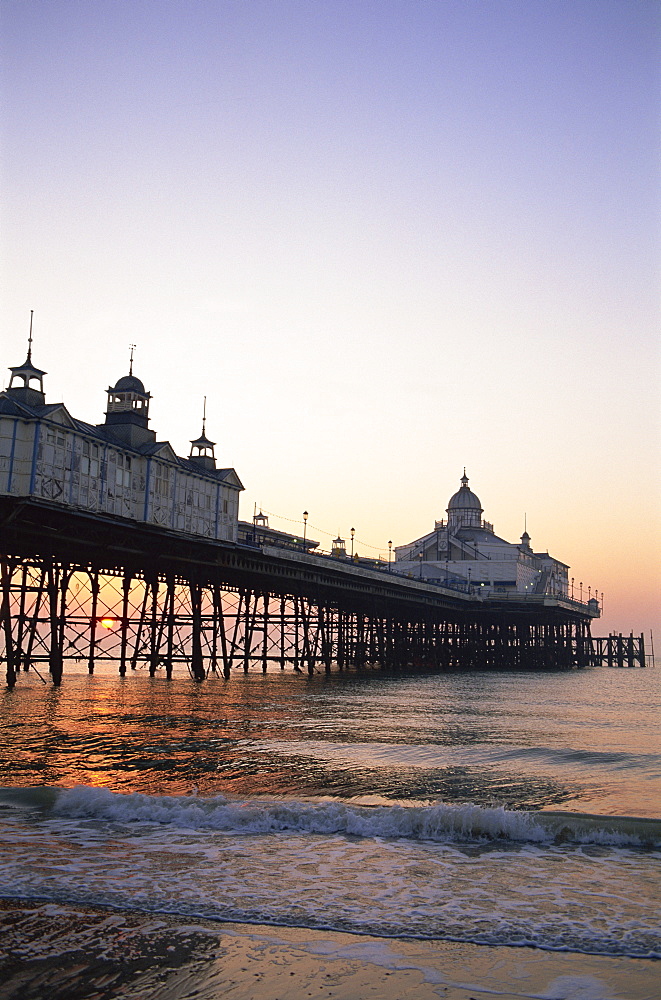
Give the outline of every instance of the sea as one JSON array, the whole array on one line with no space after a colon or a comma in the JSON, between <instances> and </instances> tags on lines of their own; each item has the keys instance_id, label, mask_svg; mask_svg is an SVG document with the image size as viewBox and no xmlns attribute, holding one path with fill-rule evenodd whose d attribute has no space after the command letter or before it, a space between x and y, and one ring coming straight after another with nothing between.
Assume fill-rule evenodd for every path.
<instances>
[{"instance_id":1,"label":"sea","mask_svg":"<svg viewBox=\"0 0 661 1000\"><path fill-rule=\"evenodd\" d=\"M648 959L660 959L661 769L658 669L594 668L572 672L423 674L391 675L376 670L308 675L257 670L195 683L185 672L171 679L137 670L122 679L107 665L89 677L82 664L71 663L58 689L31 672L1 694L0 723L0 898L43 907L65 905L247 924L299 927L399 939L425 939Z\"/></svg>"}]
</instances>

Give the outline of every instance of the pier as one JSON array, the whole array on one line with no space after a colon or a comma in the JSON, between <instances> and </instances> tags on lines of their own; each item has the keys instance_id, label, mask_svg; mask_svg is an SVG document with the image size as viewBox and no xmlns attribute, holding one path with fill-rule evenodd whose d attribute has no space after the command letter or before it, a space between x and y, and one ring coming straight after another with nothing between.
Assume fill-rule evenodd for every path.
<instances>
[{"instance_id":1,"label":"pier","mask_svg":"<svg viewBox=\"0 0 661 1000\"><path fill-rule=\"evenodd\" d=\"M209 541L115 517L66 510L46 501L0 497L2 602L1 619L7 685L14 686L22 671L33 669L60 685L67 660L85 661L90 674L99 662L116 662L120 676L139 668L170 678L178 667L200 682L212 672L229 678L234 670L267 669L270 665L305 673L372 666L390 670L561 669L588 666L592 661L590 622L597 612L586 604L555 595L491 595L463 591L319 555L272 546L253 547L225 541Z\"/></svg>"},{"instance_id":2,"label":"pier","mask_svg":"<svg viewBox=\"0 0 661 1000\"><path fill-rule=\"evenodd\" d=\"M62 403L46 403L43 371L32 364L32 324L25 363L11 368L10 386L0 394L0 653L9 687L28 669L59 686L68 661L85 662L91 674L100 662L116 663L121 677L140 668L171 678L176 668L200 682L213 673L228 679L235 670L280 668L308 674L353 668L452 670L553 670L587 666L595 660L589 624L600 615L597 592L588 587L588 602L569 593L568 565L534 549L525 527L519 544L497 537L464 473L443 518L426 534L405 546L388 545L388 562L357 557L352 527L350 554L339 536L325 555L308 536L305 511L302 538L269 529L261 512L250 525L237 519L242 483L234 469L216 464L215 443L207 437L205 407L201 434L192 440L189 456L181 457L148 426L151 395L133 372L133 353L128 373L107 389L105 420L95 425L74 417Z\"/></svg>"}]
</instances>

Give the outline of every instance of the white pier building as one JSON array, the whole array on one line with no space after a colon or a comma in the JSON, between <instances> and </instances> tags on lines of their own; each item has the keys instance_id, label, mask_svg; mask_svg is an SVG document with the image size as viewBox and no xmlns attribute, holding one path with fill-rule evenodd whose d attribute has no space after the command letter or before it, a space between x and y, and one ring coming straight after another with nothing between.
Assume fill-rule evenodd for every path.
<instances>
[{"instance_id":1,"label":"white pier building","mask_svg":"<svg viewBox=\"0 0 661 1000\"><path fill-rule=\"evenodd\" d=\"M425 580L472 585L486 593L504 593L508 592L568 595L568 566L545 553L532 551L529 534L525 530L519 543L510 543L495 534L493 524L482 519L483 510L479 498L469 488L465 468L460 489L450 498L446 512L448 518L436 522L433 530L412 542L395 548L394 570Z\"/></svg>"},{"instance_id":2,"label":"white pier building","mask_svg":"<svg viewBox=\"0 0 661 1000\"><path fill-rule=\"evenodd\" d=\"M229 541L237 540L239 492L244 488L233 468L216 468L214 445L206 436L204 419L201 436L192 442L188 458L178 457L168 441L157 441L155 432L149 428L149 406L151 395L132 371L107 390L107 408L104 422L95 426L73 417L62 403L46 403L43 385L44 372L32 365L31 340L25 364L11 368L10 386L0 393L0 494L44 499L68 507L145 522L198 536Z\"/></svg>"}]
</instances>

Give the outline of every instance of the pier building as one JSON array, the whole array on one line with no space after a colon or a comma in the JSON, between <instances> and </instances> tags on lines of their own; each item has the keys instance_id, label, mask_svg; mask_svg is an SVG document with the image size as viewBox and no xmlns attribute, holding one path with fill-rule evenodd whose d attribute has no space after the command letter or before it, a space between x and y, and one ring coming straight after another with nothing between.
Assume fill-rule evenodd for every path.
<instances>
[{"instance_id":1,"label":"pier building","mask_svg":"<svg viewBox=\"0 0 661 1000\"><path fill-rule=\"evenodd\" d=\"M568 592L568 566L545 552L534 552L528 532L524 530L519 543L511 543L496 535L493 524L482 518L483 510L480 500L469 487L465 468L459 489L450 499L446 510L447 518L435 521L434 529L416 540L395 548L394 571L429 581L471 584L486 595L513 592L523 594L550 594L566 598Z\"/></svg>"},{"instance_id":2,"label":"pier building","mask_svg":"<svg viewBox=\"0 0 661 1000\"><path fill-rule=\"evenodd\" d=\"M319 548L319 542L308 537L306 532L304 537L279 530L269 526L268 515L256 510L251 523L240 520L238 524L238 543L256 547L271 546L296 550L304 552L312 552Z\"/></svg>"},{"instance_id":3,"label":"pier building","mask_svg":"<svg viewBox=\"0 0 661 1000\"><path fill-rule=\"evenodd\" d=\"M243 485L233 468L216 468L215 443L206 437L206 414L200 436L192 441L188 457L178 457L169 441L158 441L155 431L148 426L151 395L133 372L132 359L129 372L108 389L104 423L92 424L73 416L63 403L47 403L44 388L44 372L33 365L30 340L26 362L11 368L9 387L0 393L0 495L18 498L46 499L69 508L118 516L210 539L236 542L238 531L238 498Z\"/></svg>"}]
</instances>

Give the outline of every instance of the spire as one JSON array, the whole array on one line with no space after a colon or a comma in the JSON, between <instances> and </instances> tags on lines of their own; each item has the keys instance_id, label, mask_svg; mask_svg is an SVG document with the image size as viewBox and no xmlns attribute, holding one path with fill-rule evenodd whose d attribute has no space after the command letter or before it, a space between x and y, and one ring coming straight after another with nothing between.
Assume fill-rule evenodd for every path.
<instances>
[{"instance_id":1,"label":"spire","mask_svg":"<svg viewBox=\"0 0 661 1000\"><path fill-rule=\"evenodd\" d=\"M134 350L136 346L135 344L130 344L130 362L129 375L132 376L133 374L133 362Z\"/></svg>"},{"instance_id":2,"label":"spire","mask_svg":"<svg viewBox=\"0 0 661 1000\"><path fill-rule=\"evenodd\" d=\"M530 537L527 531L527 515L528 514L524 513L524 532L521 537L521 542L523 547L529 549L530 547Z\"/></svg>"},{"instance_id":3,"label":"spire","mask_svg":"<svg viewBox=\"0 0 661 1000\"><path fill-rule=\"evenodd\" d=\"M9 368L11 375L10 383L7 392L11 394L13 398L29 405L45 405L45 399L43 384L43 376L47 373L33 366L31 355L32 347L33 310L30 310L30 323L28 341L28 349L26 361L22 365ZM37 387L32 386L33 382L37 383Z\"/></svg>"},{"instance_id":4,"label":"spire","mask_svg":"<svg viewBox=\"0 0 661 1000\"><path fill-rule=\"evenodd\" d=\"M199 438L191 441L191 448L189 459L196 464L208 469L215 469L216 465L214 450L215 442L209 440L206 435L206 396L204 396L203 409L202 432Z\"/></svg>"}]
</instances>

